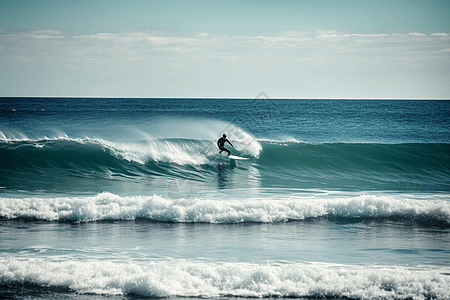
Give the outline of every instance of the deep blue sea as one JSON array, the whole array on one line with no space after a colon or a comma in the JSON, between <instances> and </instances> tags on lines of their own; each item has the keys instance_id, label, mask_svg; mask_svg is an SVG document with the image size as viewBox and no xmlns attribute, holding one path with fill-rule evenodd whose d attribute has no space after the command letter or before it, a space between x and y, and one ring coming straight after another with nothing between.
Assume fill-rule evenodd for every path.
<instances>
[{"instance_id":1,"label":"deep blue sea","mask_svg":"<svg viewBox=\"0 0 450 300\"><path fill-rule=\"evenodd\" d=\"M209 299L262 298L355 299L450 299L450 101L390 100L291 100L271 99L262 93L256 99L138 99L62 98L0 98L0 299L109 299L192 298ZM227 145L233 154L248 159L236 162L218 154L217 139L225 133L235 149Z\"/></svg>"}]
</instances>

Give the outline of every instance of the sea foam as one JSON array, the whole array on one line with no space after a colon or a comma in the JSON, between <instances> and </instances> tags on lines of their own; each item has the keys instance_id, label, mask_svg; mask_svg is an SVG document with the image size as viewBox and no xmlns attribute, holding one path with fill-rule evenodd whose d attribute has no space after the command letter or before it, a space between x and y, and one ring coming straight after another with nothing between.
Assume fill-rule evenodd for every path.
<instances>
[{"instance_id":1,"label":"sea foam","mask_svg":"<svg viewBox=\"0 0 450 300\"><path fill-rule=\"evenodd\" d=\"M201 199L189 203L190 205L182 205L158 195L148 196L119 196L108 192L104 192L95 196L43 198L39 197L19 198L0 198L0 216L7 219L22 218L55 221L70 221L85 222L107 220L123 220L146 219L154 221L171 222L233 223L255 222L260 223L283 222L322 217L363 218L397 218L450 225L450 202L443 200L425 200L396 198L392 196L363 195L333 199L295 196L280 199L272 198L253 198L245 200L219 200Z\"/></svg>"},{"instance_id":2,"label":"sea foam","mask_svg":"<svg viewBox=\"0 0 450 300\"><path fill-rule=\"evenodd\" d=\"M11 259L1 258L0 263L0 285L24 285L31 284L51 288L67 288L74 292L84 294L119 295L136 295L156 297L222 297L226 296L239 297L343 297L357 299L427 299L431 298L446 299L450 298L450 277L445 275L442 270L418 270L401 267L370 267L350 265L337 265L317 263L262 264L197 262L184 261L154 261L119 263L104 261L50 261L39 259Z\"/></svg>"}]
</instances>

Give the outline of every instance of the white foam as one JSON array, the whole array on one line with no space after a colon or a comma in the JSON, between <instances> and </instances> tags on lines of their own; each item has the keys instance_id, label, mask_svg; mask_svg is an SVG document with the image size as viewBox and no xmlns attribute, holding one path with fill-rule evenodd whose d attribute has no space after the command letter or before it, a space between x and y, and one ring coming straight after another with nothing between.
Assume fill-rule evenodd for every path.
<instances>
[{"instance_id":1,"label":"white foam","mask_svg":"<svg viewBox=\"0 0 450 300\"><path fill-rule=\"evenodd\" d=\"M198 165L208 163L208 156L213 154L215 151L214 144L210 142L200 142L196 143L186 140L184 143L179 141L177 142L169 140L149 140L141 143L116 143L103 141L102 144L107 148L111 150L113 154L126 160L136 162L142 164L146 163L150 159L157 162L173 162L179 164L183 164Z\"/></svg>"},{"instance_id":2,"label":"white foam","mask_svg":"<svg viewBox=\"0 0 450 300\"><path fill-rule=\"evenodd\" d=\"M10 142L16 142L25 141L29 141L28 137L24 134L20 132L16 131L9 131L5 133L0 131L0 140L7 143Z\"/></svg>"},{"instance_id":3,"label":"white foam","mask_svg":"<svg viewBox=\"0 0 450 300\"><path fill-rule=\"evenodd\" d=\"M424 299L429 298L446 299L450 298L450 277L443 274L442 270L422 269L410 269L402 267L375 267L310 263L268 264L194 262L184 261L147 261L120 263L105 261L51 261L39 259L11 259L0 258L0 282L18 284L35 284L44 286L69 288L77 293L84 293L108 295L124 295L131 294L155 297L222 297L226 296L245 297L343 297L359 299Z\"/></svg>"},{"instance_id":4,"label":"white foam","mask_svg":"<svg viewBox=\"0 0 450 300\"><path fill-rule=\"evenodd\" d=\"M200 143L196 145L187 143L181 144L165 140L149 140L145 142L131 142L127 143L113 142L101 139L85 137L86 138L71 138L63 133L59 133L56 137L45 137L35 140L31 140L23 136L18 137L0 135L0 139L7 143L14 142L33 142L34 147L41 148L45 147L45 142L54 141L66 141L75 142L81 144L97 144L110 151L114 155L124 160L136 162L140 164L145 164L149 159L159 162L172 162L180 164L189 164L196 165L203 164L208 162L207 156L216 153L214 143L210 142L208 146ZM204 153L208 150L208 153Z\"/></svg>"},{"instance_id":5,"label":"white foam","mask_svg":"<svg viewBox=\"0 0 450 300\"><path fill-rule=\"evenodd\" d=\"M157 195L149 196L135 196L123 197L106 192L91 197L27 198L0 198L0 216L6 218L29 218L56 221L60 220L79 221L84 222L102 220L129 220L139 218L144 218L157 221L183 222L230 223L253 222L285 222L291 220L301 220L330 215L341 217L360 218L377 218L398 217L415 219L419 217L432 221L450 224L450 202L443 200L424 200L397 198L390 196L363 195L352 197L331 199L312 197L291 197L283 199L263 198L254 198L246 200L221 200L201 199L189 206L183 206Z\"/></svg>"},{"instance_id":6,"label":"white foam","mask_svg":"<svg viewBox=\"0 0 450 300\"><path fill-rule=\"evenodd\" d=\"M6 141L8 140L4 133L0 131L0 140L7 142Z\"/></svg>"},{"instance_id":7,"label":"white foam","mask_svg":"<svg viewBox=\"0 0 450 300\"><path fill-rule=\"evenodd\" d=\"M224 132L229 140L230 140L237 150L247 153L255 157L259 157L260 152L262 151L262 147L256 138L255 138L250 134L242 129L234 125L229 124L227 128Z\"/></svg>"},{"instance_id":8,"label":"white foam","mask_svg":"<svg viewBox=\"0 0 450 300\"><path fill-rule=\"evenodd\" d=\"M72 141L80 143L91 142L100 143L103 141L99 139L79 138L70 138L67 134L58 131L54 131L55 135L51 137L43 136L37 139L33 139L29 138L24 134L15 130L14 132L7 132L6 134L0 131L0 139L4 142L32 142L36 144L45 142L50 141Z\"/></svg>"},{"instance_id":9,"label":"white foam","mask_svg":"<svg viewBox=\"0 0 450 300\"><path fill-rule=\"evenodd\" d=\"M164 117L153 121L151 126L148 130L151 134L141 132L141 135L154 137L161 139L181 138L191 140L199 140L203 141L207 140L211 142L214 150L216 150L216 144L218 139L225 133L228 138L238 151L257 157L262 149L258 141L249 133L234 124L213 119L170 118Z\"/></svg>"},{"instance_id":10,"label":"white foam","mask_svg":"<svg viewBox=\"0 0 450 300\"><path fill-rule=\"evenodd\" d=\"M275 139L267 139L259 138L258 141L272 143L279 144L283 144L283 145L291 143L296 144L305 144L308 142L301 141L292 137L286 136L279 136Z\"/></svg>"}]
</instances>

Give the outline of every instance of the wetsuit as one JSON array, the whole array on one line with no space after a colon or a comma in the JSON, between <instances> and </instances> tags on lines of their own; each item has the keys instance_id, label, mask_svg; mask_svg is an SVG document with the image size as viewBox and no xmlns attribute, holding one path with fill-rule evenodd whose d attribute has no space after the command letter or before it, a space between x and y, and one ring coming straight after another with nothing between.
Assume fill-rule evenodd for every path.
<instances>
[{"instance_id":1,"label":"wetsuit","mask_svg":"<svg viewBox=\"0 0 450 300\"><path fill-rule=\"evenodd\" d=\"M228 139L222 137L218 140L217 144L219 149L220 149L220 154L223 150L224 151L228 153L228 155L230 155L231 151L224 147L225 142L228 142L234 149L234 147Z\"/></svg>"}]
</instances>

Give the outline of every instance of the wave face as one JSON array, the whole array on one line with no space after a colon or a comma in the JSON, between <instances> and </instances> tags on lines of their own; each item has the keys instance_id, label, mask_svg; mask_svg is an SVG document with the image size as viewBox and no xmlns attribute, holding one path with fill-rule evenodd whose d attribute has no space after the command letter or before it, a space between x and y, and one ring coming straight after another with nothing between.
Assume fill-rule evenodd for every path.
<instances>
[{"instance_id":1,"label":"wave face","mask_svg":"<svg viewBox=\"0 0 450 300\"><path fill-rule=\"evenodd\" d=\"M295 179L298 186L306 186L314 188L319 188L343 190L391 190L400 191L415 190L434 191L439 190L448 191L450 187L450 144L376 144L332 143L318 144L296 143L281 143L277 142L264 145L258 162L264 169L279 170L280 175L285 171L287 176L280 176L283 181ZM280 180L277 184L283 184Z\"/></svg>"},{"instance_id":2,"label":"wave face","mask_svg":"<svg viewBox=\"0 0 450 300\"><path fill-rule=\"evenodd\" d=\"M32 191L61 192L79 191L81 185L86 193L99 192L103 189L114 192L133 189L144 182L150 185L155 178L175 178L192 180L205 183L205 188L216 184L208 181L221 175L218 167L226 165L228 161L217 154L215 141L209 140L181 139L162 139L123 143L111 142L99 139L73 139L65 137L56 139L20 140L4 140L0 142L0 184L3 189ZM249 177L262 188L313 189L359 191L384 190L397 191L450 191L450 144L364 144L342 143L309 144L292 141L286 142L253 140L250 144L237 142L235 154L249 158L248 162L240 164L236 172L244 177Z\"/></svg>"}]
</instances>

